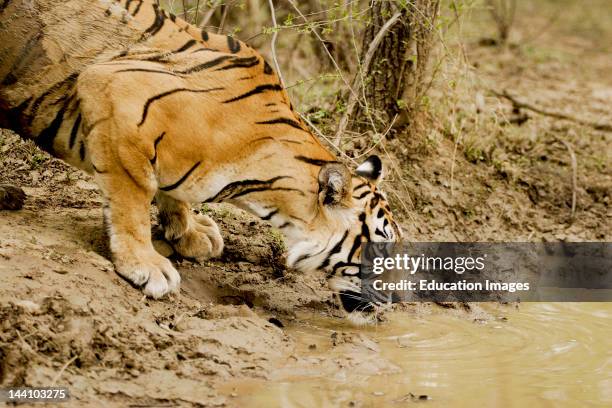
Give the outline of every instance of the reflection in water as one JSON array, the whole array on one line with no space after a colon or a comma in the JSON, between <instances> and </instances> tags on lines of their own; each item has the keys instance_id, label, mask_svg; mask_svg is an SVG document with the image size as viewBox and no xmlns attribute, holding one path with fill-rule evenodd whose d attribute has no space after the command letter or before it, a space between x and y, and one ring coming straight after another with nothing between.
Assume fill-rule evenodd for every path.
<instances>
[{"instance_id":1,"label":"reflection in water","mask_svg":"<svg viewBox=\"0 0 612 408\"><path fill-rule=\"evenodd\" d=\"M286 332L297 344L294 356L267 380L250 380L228 384L228 394L234 392L233 402L239 407L379 407L412 405L416 403L432 407L507 407L612 406L612 303L529 303L519 307L484 305L482 314L464 313L437 309L428 314L400 312L391 314L387 323L370 328L339 327L339 320L309 316L287 328Z\"/></svg>"}]
</instances>

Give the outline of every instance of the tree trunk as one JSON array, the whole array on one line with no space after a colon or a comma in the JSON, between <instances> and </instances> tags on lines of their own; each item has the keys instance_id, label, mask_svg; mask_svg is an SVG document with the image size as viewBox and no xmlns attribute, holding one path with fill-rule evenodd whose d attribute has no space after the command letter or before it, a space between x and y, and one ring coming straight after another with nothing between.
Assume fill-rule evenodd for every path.
<instances>
[{"instance_id":1,"label":"tree trunk","mask_svg":"<svg viewBox=\"0 0 612 408\"><path fill-rule=\"evenodd\" d=\"M363 93L365 97L367 107L362 105L357 108L354 124L356 128L368 128L368 114L375 118L375 123L382 122L387 123L398 111L397 101L399 94L402 78L400 74L403 70L410 37L410 28L406 9L400 11L396 2L385 0L375 0L370 10L370 20L365 29L362 42L362 62L371 43L390 17L398 11L403 14L394 25L388 29L380 44L374 53L368 71L364 73Z\"/></svg>"},{"instance_id":2,"label":"tree trunk","mask_svg":"<svg viewBox=\"0 0 612 408\"><path fill-rule=\"evenodd\" d=\"M355 131L362 131L372 128L372 123L380 132L396 118L395 126L402 125L410 122L417 108L425 88L424 84L427 62L432 44L432 37L435 19L437 15L439 0L415 0L402 7L396 0L375 0L368 14L370 18L363 35L361 58L364 70L362 83L364 100L356 106L350 128ZM383 35L371 56L368 64L368 54L377 37ZM389 21L398 13L400 18L393 22Z\"/></svg>"}]
</instances>

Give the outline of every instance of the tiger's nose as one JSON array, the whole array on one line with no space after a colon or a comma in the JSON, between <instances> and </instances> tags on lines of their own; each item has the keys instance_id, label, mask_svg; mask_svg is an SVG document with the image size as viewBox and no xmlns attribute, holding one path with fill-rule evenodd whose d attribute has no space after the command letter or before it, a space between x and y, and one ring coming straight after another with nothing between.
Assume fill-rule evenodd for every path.
<instances>
[{"instance_id":1,"label":"tiger's nose","mask_svg":"<svg viewBox=\"0 0 612 408\"><path fill-rule=\"evenodd\" d=\"M343 309L349 313L354 311L367 312L373 312L374 310L372 303L365 300L360 293L352 291L340 291L339 295Z\"/></svg>"}]
</instances>

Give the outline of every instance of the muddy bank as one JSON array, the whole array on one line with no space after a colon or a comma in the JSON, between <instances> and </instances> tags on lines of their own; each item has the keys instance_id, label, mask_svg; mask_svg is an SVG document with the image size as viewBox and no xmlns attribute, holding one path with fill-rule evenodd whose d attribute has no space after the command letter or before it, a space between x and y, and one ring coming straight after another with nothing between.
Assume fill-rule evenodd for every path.
<instances>
[{"instance_id":1,"label":"muddy bank","mask_svg":"<svg viewBox=\"0 0 612 408\"><path fill-rule=\"evenodd\" d=\"M175 257L167 245L158 242L158 249L173 258L183 278L181 293L160 301L151 301L116 274L110 261L102 218L101 197L88 177L39 152L29 143L22 142L14 135L3 132L3 159L0 166L0 182L10 182L24 187L27 197L23 210L0 213L0 384L4 387L14 385L29 386L54 384L68 386L73 397L71 405L90 404L112 406L169 402L180 404L225 405L227 398L216 393L217 384L236 378L267 378L274 367L279 365L293 349L293 341L276 325L289 321L300 307L324 311L330 306L329 294L322 277L302 275L284 268L284 247L279 235L267 225L228 206L207 207L203 209L220 223L227 249L222 259L199 264Z\"/></svg>"}]
</instances>

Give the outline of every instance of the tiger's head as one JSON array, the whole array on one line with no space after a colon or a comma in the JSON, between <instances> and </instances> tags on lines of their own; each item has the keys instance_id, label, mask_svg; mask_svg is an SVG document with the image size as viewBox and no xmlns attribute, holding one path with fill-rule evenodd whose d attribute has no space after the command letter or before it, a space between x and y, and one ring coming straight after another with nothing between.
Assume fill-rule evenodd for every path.
<instances>
[{"instance_id":1,"label":"tiger's head","mask_svg":"<svg viewBox=\"0 0 612 408\"><path fill-rule=\"evenodd\" d=\"M318 176L318 201L315 215L307 230L289 244L288 265L306 272L317 270L324 271L328 276L330 287L340 299L343 308L348 312L358 311L370 307L361 297L360 264L361 244L368 242L380 242L399 241L403 235L401 229L394 219L384 194L377 186L383 175L382 160L377 156L371 156L352 173L341 163L327 163L321 166Z\"/></svg>"}]
</instances>

